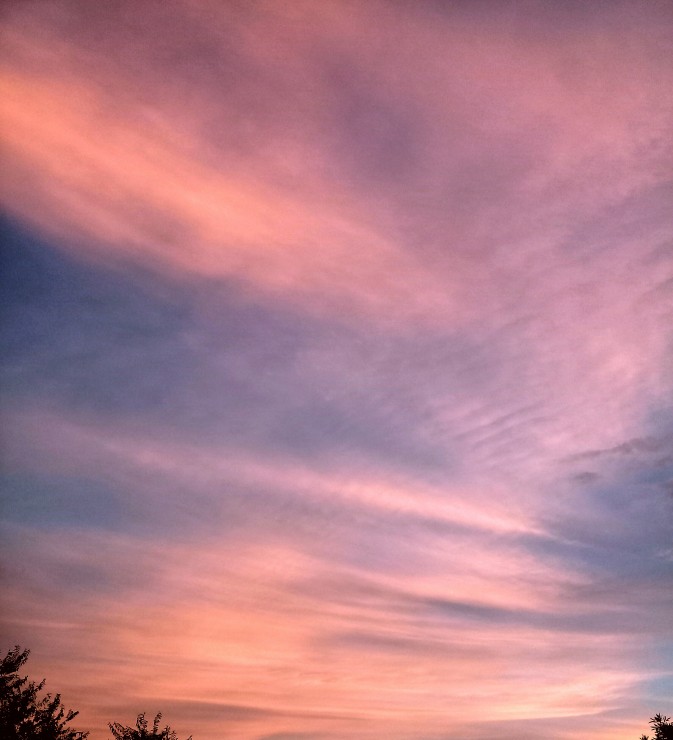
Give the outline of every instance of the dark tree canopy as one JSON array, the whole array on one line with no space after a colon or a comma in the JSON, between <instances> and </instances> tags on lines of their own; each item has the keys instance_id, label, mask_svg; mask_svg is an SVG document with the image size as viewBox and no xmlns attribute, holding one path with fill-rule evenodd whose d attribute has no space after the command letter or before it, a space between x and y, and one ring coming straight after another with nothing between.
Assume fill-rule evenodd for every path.
<instances>
[{"instance_id":1,"label":"dark tree canopy","mask_svg":"<svg viewBox=\"0 0 673 740\"><path fill-rule=\"evenodd\" d=\"M90 733L73 730L67 726L78 713L71 710L67 710L62 706L60 694L39 696L45 684L45 679L37 684L26 677L19 677L18 672L28 659L30 652L15 645L0 662L0 737L4 740L84 740Z\"/></svg>"},{"instance_id":2,"label":"dark tree canopy","mask_svg":"<svg viewBox=\"0 0 673 740\"><path fill-rule=\"evenodd\" d=\"M650 719L650 724L654 735L651 740L673 740L673 723L669 717L660 715L659 713ZM640 740L650 740L648 735L642 735Z\"/></svg>"},{"instance_id":3,"label":"dark tree canopy","mask_svg":"<svg viewBox=\"0 0 673 740\"><path fill-rule=\"evenodd\" d=\"M144 740L147 738L157 738L160 740L179 740L175 732L168 726L160 730L159 725L162 716L159 712L154 719L151 730L148 726L148 722L144 713L137 716L136 727L124 726L119 723L109 723L109 727L114 740ZM192 740L191 736L186 740Z\"/></svg>"}]
</instances>

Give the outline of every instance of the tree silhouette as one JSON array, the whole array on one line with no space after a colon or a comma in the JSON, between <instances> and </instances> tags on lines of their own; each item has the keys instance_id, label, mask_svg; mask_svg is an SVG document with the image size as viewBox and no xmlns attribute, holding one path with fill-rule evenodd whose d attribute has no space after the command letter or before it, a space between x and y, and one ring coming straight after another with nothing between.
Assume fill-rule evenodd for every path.
<instances>
[{"instance_id":1,"label":"tree silhouette","mask_svg":"<svg viewBox=\"0 0 673 740\"><path fill-rule=\"evenodd\" d=\"M175 732L168 726L160 730L159 725L162 715L160 712L155 716L151 730L149 730L145 713L140 713L137 718L135 727L128 726L124 726L119 723L109 723L109 728L112 733L114 740L144 740L147 738L157 738L160 740L179 740ZM191 736L186 740L193 740Z\"/></svg>"},{"instance_id":2,"label":"tree silhouette","mask_svg":"<svg viewBox=\"0 0 673 740\"><path fill-rule=\"evenodd\" d=\"M79 713L71 710L66 711L61 702L60 693L53 696L48 693L41 699L38 695L45 685L45 679L37 684L26 677L20 677L17 672L26 662L30 654L30 650L22 650L17 644L0 662L0 737L4 740L85 740L89 733L74 730L65 726Z\"/></svg>"},{"instance_id":3,"label":"tree silhouette","mask_svg":"<svg viewBox=\"0 0 673 740\"><path fill-rule=\"evenodd\" d=\"M657 713L655 716L650 719L650 725L655 734L651 740L673 740L673 723L669 717ZM639 740L650 740L649 736L643 734Z\"/></svg>"}]
</instances>

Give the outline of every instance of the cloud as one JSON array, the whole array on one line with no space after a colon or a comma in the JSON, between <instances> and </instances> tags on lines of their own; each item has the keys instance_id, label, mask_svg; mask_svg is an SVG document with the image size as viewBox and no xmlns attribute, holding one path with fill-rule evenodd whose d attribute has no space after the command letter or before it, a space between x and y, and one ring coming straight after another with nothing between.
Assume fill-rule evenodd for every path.
<instances>
[{"instance_id":1,"label":"cloud","mask_svg":"<svg viewBox=\"0 0 673 740\"><path fill-rule=\"evenodd\" d=\"M7 572L14 608L5 616L5 628L31 635L39 628L45 642L86 651L89 638L97 641L96 660L111 661L126 655L127 667L115 666L123 678L126 713L135 705L189 703L206 694L223 707L218 726L253 733L265 726L314 726L336 732L375 734L387 727L404 728L410 711L422 711L427 733L460 719L487 701L491 718L567 716L597 710L597 695L603 708L619 704L637 682L657 674L655 661L636 672L631 663L642 650L642 633L664 636L669 603L657 589L668 581L665 568L647 585L638 570L601 584L595 562L571 562L574 549L568 540L548 549L532 547L532 534L500 525L475 508L449 534L436 527L448 511L460 517L462 500L436 496L420 521L402 504L405 492L391 493L370 481L344 481L323 473L258 466L216 451L164 447L79 423L44 417L11 420L17 435L7 457L13 469L26 465L24 438L32 439L32 457L44 471L97 472L118 491L133 492L139 527L115 533L76 530L67 524L51 534L25 526L6 529L4 539L23 575ZM88 693L87 706L108 707L106 682ZM265 718L255 714L227 718L226 706L233 704L269 711ZM612 579L624 565L612 555L603 566ZM86 594L87 606L60 597L61 592ZM204 530L204 498L213 507L207 516L215 526ZM44 616L17 627L26 612ZM74 675L65 684L72 693L81 692ZM464 692L469 684L480 686L478 698ZM409 499L417 510L423 500L418 491ZM71 631L87 619L87 633ZM64 664L50 664L67 678ZM71 543L66 553L60 550L65 536ZM440 699L451 695L453 710ZM80 661L96 670L83 652ZM49 615L38 605L52 604ZM183 722L189 717L176 705Z\"/></svg>"},{"instance_id":2,"label":"cloud","mask_svg":"<svg viewBox=\"0 0 673 740\"><path fill-rule=\"evenodd\" d=\"M618 648L612 635L566 633L562 648L554 631L515 623L486 623L461 609L447 624L447 615L428 608L403 593L394 594L347 569L338 590L331 587L321 562L298 556L296 550L266 548L259 542L248 548L223 549L210 540L203 546L137 542L117 536L73 541L68 568L82 559L116 573L117 589L90 593L84 609L72 598L39 624L52 672L58 671L66 691L81 694L80 682L87 681L87 706L110 707L108 684L95 665L113 665L120 682L115 707L174 706L183 724L199 711L189 705L208 696L221 728L264 725L278 728L278 715L302 717L302 726L330 728L337 719L342 732L380 732L387 728L433 731L462 719L487 701L491 718L560 716L595 710L598 695L604 706L616 701L639 677L626 668L636 637L623 637ZM54 564L43 583L54 589L53 574L66 563L56 538L26 542L28 558L42 562L45 547L51 552ZM339 638L339 629L348 624L368 625L373 638ZM32 588L14 589L15 606L6 619L25 609ZM80 668L69 674L54 657L56 643ZM227 714L231 703L250 708L246 716ZM96 640L95 658L87 657L87 644ZM88 625L84 633L72 631L86 617ZM45 603L45 596L33 593L37 603ZM466 688L478 684L478 697ZM36 623L23 626L24 631L35 630ZM164 645L171 644L171 655L167 657Z\"/></svg>"},{"instance_id":3,"label":"cloud","mask_svg":"<svg viewBox=\"0 0 673 740\"><path fill-rule=\"evenodd\" d=\"M6 170L0 200L4 211L2 361L4 587L3 634L35 648L35 670L57 683L99 735L107 720L162 708L171 725L200 737L430 738L632 737L649 683L668 680L664 658L670 639L670 529L673 264L670 246L670 13L664 3L548 4L338 2L277 4L195 2L88 4L72 1L7 4L0 75Z\"/></svg>"},{"instance_id":4,"label":"cloud","mask_svg":"<svg viewBox=\"0 0 673 740\"><path fill-rule=\"evenodd\" d=\"M75 4L16 7L8 15L6 38L13 55L4 65L4 112L12 177L4 198L5 206L94 260L131 259L155 269L234 278L250 289L324 313L403 323L419 320L461 323L481 309L491 309L496 277L478 256L495 248L491 225L498 222L497 244L503 248L515 238L522 257L522 233L564 239L571 209L574 222L664 179L663 172L652 181L651 161L662 156L655 132L668 124L660 92L667 83L658 55L645 46L619 47L619 33L598 38L575 31L568 42L553 36L548 47L484 31L457 13L454 26L430 24L421 11L404 18L410 30L391 45L401 19L389 8L380 9L374 43L364 43L359 27L371 27L373 9L346 12L338 3L318 13L308 5L265 13L175 5L172 15L147 8L128 24L123 11L98 9L82 25ZM379 195L360 179L383 168ZM590 66L567 67L568 47ZM426 255L442 252L431 268L411 245ZM404 156L411 161L394 177L395 161ZM424 224L441 227L441 234L422 233ZM145 33L149 25L158 23L161 33Z\"/></svg>"}]
</instances>

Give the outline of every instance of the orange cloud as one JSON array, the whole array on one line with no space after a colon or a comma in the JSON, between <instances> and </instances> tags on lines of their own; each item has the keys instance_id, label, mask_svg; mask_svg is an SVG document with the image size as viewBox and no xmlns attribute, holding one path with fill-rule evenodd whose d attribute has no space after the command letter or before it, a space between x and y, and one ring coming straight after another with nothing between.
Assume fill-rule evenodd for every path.
<instances>
[{"instance_id":1,"label":"orange cloud","mask_svg":"<svg viewBox=\"0 0 673 740\"><path fill-rule=\"evenodd\" d=\"M479 10L430 4L298 2L272 4L203 2L93 4L9 3L0 71L0 118L6 151L0 198L3 208L80 259L119 269L138 266L165 281L196 283L211 321L221 308L211 284L225 283L265 306L348 326L348 338L310 337L299 368L246 410L260 425L285 418L278 397L314 383L341 389L345 413L369 393L419 444L460 460L461 470L408 472L335 446L327 462L277 450L213 443L218 423L204 433L162 426L138 409L125 421L58 410L5 412L9 473L106 482L121 499L127 520L118 532L106 521L95 531L8 524L13 543L3 630L36 649L35 667L78 709L98 740L105 722L161 709L178 730L204 740L229 733L244 740L281 732L319 737L470 736L465 718L487 716L495 722L583 718L621 705L652 672L638 666L646 649L622 600L585 596L601 575L581 569L580 544L553 537L543 515L574 508L576 500L557 470L561 460L580 451L608 448L640 433L652 411L670 404L670 262L661 250L671 235L660 190L670 175L671 61L655 16L626 27L623 8L558 29L534 2L526 21L485 21ZM220 388L220 358L208 358L190 393L208 396ZM612 725L610 738L635 735Z\"/></svg>"},{"instance_id":2,"label":"orange cloud","mask_svg":"<svg viewBox=\"0 0 673 740\"><path fill-rule=\"evenodd\" d=\"M612 635L565 633L561 649L558 633L514 624L477 622L468 614L446 621L417 609L418 597L388 583L299 554L295 547L270 547L261 542L230 546L214 542L139 542L124 536L81 536L66 555L58 537L41 535L39 543L28 533L28 565L37 555L51 563L44 576L87 563L102 572L117 573L117 588L91 595L83 610L72 598L52 604L53 618L23 628L26 634L38 627L48 656L56 642L68 655L68 665L52 657L35 666L57 676L66 695L85 702L82 720L96 727L94 738L111 712L158 707L177 714L178 723L189 702L200 708L189 730L213 738L213 726L247 740L275 730L332 731L357 738L461 728L467 717L487 710L491 721L577 716L607 709L644 676L628 669L629 638L621 638L619 647ZM28 606L29 584L13 592L19 613ZM111 698L109 669L114 669L116 695ZM77 636L68 625L77 625Z\"/></svg>"},{"instance_id":3,"label":"orange cloud","mask_svg":"<svg viewBox=\"0 0 673 740\"><path fill-rule=\"evenodd\" d=\"M116 110L99 85L85 78L43 77L5 67L0 82L4 102L2 113L11 177L4 179L4 207L90 259L117 262L130 260L164 272L241 280L244 286L331 314L356 312L377 319L389 312L427 312L440 306L445 319L456 303L450 287L436 282L429 271L353 212L344 191L303 192L300 197L239 170L208 162L208 152L168 123L165 111L152 121L139 124L135 117Z\"/></svg>"}]
</instances>

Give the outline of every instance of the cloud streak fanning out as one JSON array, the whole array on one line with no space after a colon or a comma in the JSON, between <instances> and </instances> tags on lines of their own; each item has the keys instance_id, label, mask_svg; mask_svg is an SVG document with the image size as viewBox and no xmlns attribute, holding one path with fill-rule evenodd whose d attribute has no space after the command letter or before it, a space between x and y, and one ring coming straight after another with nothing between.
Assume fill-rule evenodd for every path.
<instances>
[{"instance_id":1,"label":"cloud streak fanning out","mask_svg":"<svg viewBox=\"0 0 673 740\"><path fill-rule=\"evenodd\" d=\"M101 740L106 722L161 710L178 732L201 740L311 738L627 740L671 695L673 559L673 226L670 205L673 193L673 16L667 2L564 3L228 2L195 1L94 3L41 0L6 3L1 13L0 122L3 138L2 416L3 641L33 647L32 663Z\"/></svg>"}]
</instances>

